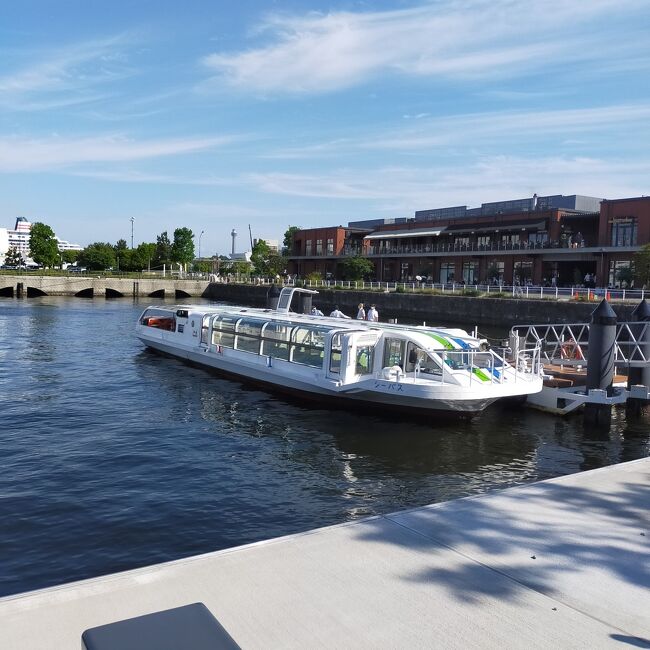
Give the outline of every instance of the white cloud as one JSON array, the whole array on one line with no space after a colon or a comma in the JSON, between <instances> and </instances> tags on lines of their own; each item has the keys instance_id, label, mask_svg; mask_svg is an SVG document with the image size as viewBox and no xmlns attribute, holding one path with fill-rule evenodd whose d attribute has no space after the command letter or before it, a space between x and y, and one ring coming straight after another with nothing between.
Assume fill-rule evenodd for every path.
<instances>
[{"instance_id":1,"label":"white cloud","mask_svg":"<svg viewBox=\"0 0 650 650\"><path fill-rule=\"evenodd\" d=\"M53 107L67 106L92 102L98 99L97 93L93 90L96 86L114 82L134 74L127 62L127 56L119 49L125 46L127 40L124 34L112 37L80 43L52 50L34 51L24 53L32 61L21 68L0 78L0 105L13 110L48 110Z\"/></svg>"},{"instance_id":2,"label":"white cloud","mask_svg":"<svg viewBox=\"0 0 650 650\"><path fill-rule=\"evenodd\" d=\"M135 140L118 135L76 138L53 137L46 139L30 139L18 137L0 137L0 171L9 172L41 171L61 168L80 163L107 162L120 162L147 159L191 153L215 148L234 141L235 137L175 138L152 140Z\"/></svg>"},{"instance_id":3,"label":"white cloud","mask_svg":"<svg viewBox=\"0 0 650 650\"><path fill-rule=\"evenodd\" d=\"M270 16L257 33L270 39L270 44L245 51L214 53L204 58L203 63L216 74L215 82L225 81L236 87L262 93L322 93L349 87L386 73L426 76L468 77L515 76L525 71L587 59L610 61L620 56L633 57L638 48L648 49L643 38L637 48L628 48L624 55L612 44L605 46L603 38L593 28L594 23L647 9L643 0L596 0L568 3L561 0L549 0L541 4L535 0L468 0L460 4L455 0L442 0L417 8L382 12L311 14L304 16ZM629 34L628 45L635 40Z\"/></svg>"}]
</instances>

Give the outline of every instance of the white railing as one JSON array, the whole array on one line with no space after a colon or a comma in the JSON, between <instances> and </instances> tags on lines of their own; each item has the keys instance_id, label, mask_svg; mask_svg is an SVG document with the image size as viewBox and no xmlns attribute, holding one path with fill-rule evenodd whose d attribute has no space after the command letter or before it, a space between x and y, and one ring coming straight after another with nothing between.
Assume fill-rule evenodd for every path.
<instances>
[{"instance_id":1,"label":"white railing","mask_svg":"<svg viewBox=\"0 0 650 650\"><path fill-rule=\"evenodd\" d=\"M438 373L425 373L421 371L419 363L415 365L412 377L415 384L424 374L427 379L439 379L440 383L445 383L445 374L457 371L469 372L470 386L476 382L480 385L486 385L486 380L478 377L478 372L482 372L488 376L490 384L503 384L506 379L505 372L509 370L513 371L508 381L529 381L534 377L541 375L543 368L541 361L539 344L515 351L509 360L506 359L507 353L512 351L508 348L503 348L501 355L493 349L487 350L470 349L459 350L436 349L428 351L438 356L441 362ZM406 381L410 373L399 372L393 375L395 381ZM386 378L382 369L376 374L377 378Z\"/></svg>"},{"instance_id":2,"label":"white railing","mask_svg":"<svg viewBox=\"0 0 650 650\"><path fill-rule=\"evenodd\" d=\"M589 323L563 324L514 326L510 332L516 337L514 344L523 346L540 345L542 362L556 365L583 366L587 364L589 348ZM615 361L616 365L643 366L650 364L650 353L648 339L649 322L625 322L616 324L615 351Z\"/></svg>"},{"instance_id":3,"label":"white railing","mask_svg":"<svg viewBox=\"0 0 650 650\"><path fill-rule=\"evenodd\" d=\"M529 285L523 286L503 284L445 282L447 283L432 283L420 281L387 282L381 281L316 280L300 281L304 287L312 289L325 288L338 288L350 290L394 291L410 292L414 293L430 290L449 295L463 295L470 291L483 294L488 298L490 294L507 295L515 298L590 301L599 301L605 298L609 301L639 301L646 297L646 289L566 287ZM282 278L261 278L241 276L242 277L219 278L219 282L228 282L269 286L273 284L284 286L296 286L297 279Z\"/></svg>"}]
</instances>

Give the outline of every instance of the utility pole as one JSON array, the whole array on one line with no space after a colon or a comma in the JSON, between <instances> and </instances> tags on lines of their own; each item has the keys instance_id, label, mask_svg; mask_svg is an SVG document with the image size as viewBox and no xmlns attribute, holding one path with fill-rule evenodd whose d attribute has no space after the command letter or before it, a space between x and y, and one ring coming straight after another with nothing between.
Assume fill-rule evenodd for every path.
<instances>
[{"instance_id":1,"label":"utility pole","mask_svg":"<svg viewBox=\"0 0 650 650\"><path fill-rule=\"evenodd\" d=\"M249 236L250 240L251 252L253 249L253 241L251 227L249 223Z\"/></svg>"},{"instance_id":2,"label":"utility pole","mask_svg":"<svg viewBox=\"0 0 650 650\"><path fill-rule=\"evenodd\" d=\"M199 237L198 252L198 257L200 263L201 257L201 239L204 233L204 231L202 230Z\"/></svg>"},{"instance_id":3,"label":"utility pole","mask_svg":"<svg viewBox=\"0 0 650 650\"><path fill-rule=\"evenodd\" d=\"M134 245L134 226L135 218L133 217L130 218L131 224L131 249L133 249Z\"/></svg>"}]
</instances>

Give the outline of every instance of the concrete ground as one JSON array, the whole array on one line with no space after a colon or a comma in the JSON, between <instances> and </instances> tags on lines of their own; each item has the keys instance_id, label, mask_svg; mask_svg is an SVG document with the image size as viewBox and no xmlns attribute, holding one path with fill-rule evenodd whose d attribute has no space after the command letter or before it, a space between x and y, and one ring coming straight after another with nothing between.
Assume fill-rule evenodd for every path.
<instances>
[{"instance_id":1,"label":"concrete ground","mask_svg":"<svg viewBox=\"0 0 650 650\"><path fill-rule=\"evenodd\" d=\"M203 602L242 648L650 648L650 458L480 496L424 507L122 573L0 599L0 647L4 650L79 650L83 629L193 602Z\"/></svg>"}]
</instances>

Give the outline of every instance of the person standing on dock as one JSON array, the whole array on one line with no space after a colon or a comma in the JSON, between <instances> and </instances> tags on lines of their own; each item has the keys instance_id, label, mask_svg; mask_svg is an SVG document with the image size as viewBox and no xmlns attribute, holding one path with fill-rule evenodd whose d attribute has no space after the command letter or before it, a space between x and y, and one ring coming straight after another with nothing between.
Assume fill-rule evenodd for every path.
<instances>
[{"instance_id":1,"label":"person standing on dock","mask_svg":"<svg viewBox=\"0 0 650 650\"><path fill-rule=\"evenodd\" d=\"M339 318L350 319L350 317L340 311L338 305L336 305L334 309L330 314L330 317L335 318Z\"/></svg>"},{"instance_id":2,"label":"person standing on dock","mask_svg":"<svg viewBox=\"0 0 650 650\"><path fill-rule=\"evenodd\" d=\"M373 303L367 313L367 321L374 322L378 322L379 318L378 317L378 312Z\"/></svg>"},{"instance_id":3,"label":"person standing on dock","mask_svg":"<svg viewBox=\"0 0 650 650\"><path fill-rule=\"evenodd\" d=\"M365 320L366 318L366 312L364 308L364 304L363 303L359 303L358 308L358 312L356 318L358 320Z\"/></svg>"}]
</instances>

